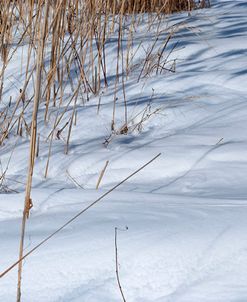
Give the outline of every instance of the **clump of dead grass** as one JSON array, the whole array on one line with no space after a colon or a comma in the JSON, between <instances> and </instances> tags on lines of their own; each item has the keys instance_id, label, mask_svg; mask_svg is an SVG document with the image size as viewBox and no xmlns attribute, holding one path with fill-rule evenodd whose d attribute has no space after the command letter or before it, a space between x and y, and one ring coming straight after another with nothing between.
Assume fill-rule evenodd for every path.
<instances>
[{"instance_id":1,"label":"clump of dead grass","mask_svg":"<svg viewBox=\"0 0 247 302\"><path fill-rule=\"evenodd\" d=\"M123 14L152 13L156 13L169 14L177 12L185 11L189 11L194 9L201 8L210 7L210 0L197 0L199 1L193 0L123 0L125 1L119 0L93 0L89 2L88 8L89 8L91 12L98 11L105 13L110 12L114 14L125 13Z\"/></svg>"}]
</instances>

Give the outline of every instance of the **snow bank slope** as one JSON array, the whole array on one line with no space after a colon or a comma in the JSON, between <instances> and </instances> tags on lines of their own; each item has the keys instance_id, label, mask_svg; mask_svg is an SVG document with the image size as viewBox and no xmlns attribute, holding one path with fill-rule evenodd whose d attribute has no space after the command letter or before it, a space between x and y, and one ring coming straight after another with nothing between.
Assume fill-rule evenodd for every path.
<instances>
[{"instance_id":1,"label":"snow bank slope","mask_svg":"<svg viewBox=\"0 0 247 302\"><path fill-rule=\"evenodd\" d=\"M102 193L157 153L162 152L162 157L126 184L120 188L99 205L89 211L45 246L36 252L25 261L24 267L22 300L26 302L108 301L120 301L121 297L116 282L114 256L114 227L122 229L128 226L128 231L119 231L118 241L121 283L128 302L208 302L247 302L247 241L245 233L247 225L247 173L247 123L247 73L247 32L246 23L247 3L243 1L214 1L212 9L193 12L189 17L185 14L172 16L170 22L186 21L186 27L176 35L180 48L176 73L149 78L140 84L130 84L126 90L130 115L144 107L153 93L152 101L154 108L164 108L159 114L155 114L143 124L142 132L114 137L106 149L102 144L109 133L109 118L112 108L111 88L102 99L103 106L99 116L95 116L97 102L90 102L78 112L78 125L73 130L69 155L62 155L63 145L58 141L54 146L48 180L43 180L47 147L42 150L35 169L33 198L34 206L28 225L26 244L28 250ZM17 259L23 194L0 194L0 271ZM7 177L9 185L22 192L25 179L28 142L24 140L18 143L14 152L15 160L10 163ZM15 301L16 269L0 281L0 301L10 302ZM100 190L94 191L98 176L107 159L109 163ZM7 163L12 148L6 145L0 148L2 165ZM78 182L84 189L76 187Z\"/></svg>"}]
</instances>

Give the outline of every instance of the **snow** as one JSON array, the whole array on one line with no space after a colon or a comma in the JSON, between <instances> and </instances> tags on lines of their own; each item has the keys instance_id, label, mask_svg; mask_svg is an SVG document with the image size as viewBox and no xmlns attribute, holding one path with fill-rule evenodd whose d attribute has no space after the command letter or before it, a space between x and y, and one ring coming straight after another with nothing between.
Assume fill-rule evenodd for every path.
<instances>
[{"instance_id":1,"label":"snow","mask_svg":"<svg viewBox=\"0 0 247 302\"><path fill-rule=\"evenodd\" d=\"M44 176L49 144L43 141L35 166L32 196L34 206L27 224L25 247L26 252L109 189L160 152L161 157L84 214L25 260L24 265L22 295L22 302L82 302L110 302L121 301L115 270L114 229L118 228L118 242L119 274L126 302L247 302L247 238L245 232L247 225L247 138L247 99L246 95L247 72L247 29L246 24L247 2L234 0L220 1L214 0L210 9L193 11L189 17L187 13L169 16L169 24L186 21L186 26L176 33L173 43L179 40L179 48L174 55L177 59L176 72L152 76L137 83L133 79L129 81L126 90L129 115L133 117L142 110L152 98L152 111L159 110L144 122L141 132L134 131L126 135L115 135L107 146L103 145L110 132L114 83L102 95L100 112L97 116L98 97L78 106L77 125L73 127L69 155L64 155L64 141L59 139L54 142L47 180ZM3 170L12 154L6 177L6 186L20 193L3 192L0 196L0 273L17 260L27 167L29 139L11 136L5 145L0 147L0 156ZM15 302L17 274L16 268L0 280L0 301ZM99 189L95 190L98 177L108 159L109 163ZM122 126L123 105L119 104L117 110L118 127ZM40 133L50 133L41 122L44 115L44 106L40 110ZM18 70L16 62L7 72L6 79ZM16 89L11 85L5 94L14 96ZM18 65L22 54L17 53ZM109 46L109 52L117 51ZM121 91L118 99L122 99Z\"/></svg>"}]
</instances>

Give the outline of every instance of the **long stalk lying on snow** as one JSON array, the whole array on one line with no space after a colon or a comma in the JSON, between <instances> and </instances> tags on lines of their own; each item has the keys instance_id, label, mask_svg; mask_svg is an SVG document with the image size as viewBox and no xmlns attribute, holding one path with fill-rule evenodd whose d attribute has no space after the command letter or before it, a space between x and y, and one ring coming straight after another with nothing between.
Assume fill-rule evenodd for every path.
<instances>
[{"instance_id":1,"label":"long stalk lying on snow","mask_svg":"<svg viewBox=\"0 0 247 302\"><path fill-rule=\"evenodd\" d=\"M89 205L81 210L81 211L74 216L65 223L59 228L44 239L38 244L13 264L0 274L0 278L2 278L3 277L15 267L26 258L41 246L53 237L67 226L70 224L85 212L95 205L105 197L108 195L124 183L142 170L158 158L161 154L162 153L159 153L149 161L136 170L127 177L117 184L110 189Z\"/></svg>"}]
</instances>

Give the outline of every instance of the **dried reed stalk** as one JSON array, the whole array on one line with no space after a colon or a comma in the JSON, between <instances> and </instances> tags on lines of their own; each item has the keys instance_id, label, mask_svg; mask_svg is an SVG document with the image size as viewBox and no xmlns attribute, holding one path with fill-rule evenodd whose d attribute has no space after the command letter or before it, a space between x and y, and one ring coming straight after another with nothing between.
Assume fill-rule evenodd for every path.
<instances>
[{"instance_id":1,"label":"dried reed stalk","mask_svg":"<svg viewBox=\"0 0 247 302\"><path fill-rule=\"evenodd\" d=\"M42 33L39 30L37 34L39 38L38 52L36 62L36 78L35 93L32 118L31 135L29 155L28 175L26 187L24 207L22 220L21 231L20 245L19 252L19 259L22 259L23 255L24 242L25 234L26 220L28 219L32 206L31 193L32 181L34 165L36 149L37 123L37 118L40 99L41 91L42 69L43 60L45 44L45 40L47 33L47 24L49 12L49 1L46 1L45 8L44 25ZM20 261L18 265L18 272L17 295L17 302L20 302L21 298L21 290L22 268L22 261ZM42 16L39 17L42 18Z\"/></svg>"},{"instance_id":2,"label":"dried reed stalk","mask_svg":"<svg viewBox=\"0 0 247 302\"><path fill-rule=\"evenodd\" d=\"M104 167L101 172L99 176L99 178L96 185L96 189L98 189L104 175L107 167L109 163L109 161L107 160L104 166Z\"/></svg>"}]
</instances>

